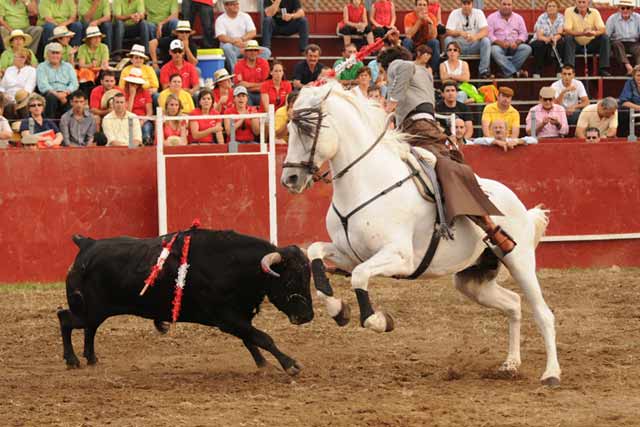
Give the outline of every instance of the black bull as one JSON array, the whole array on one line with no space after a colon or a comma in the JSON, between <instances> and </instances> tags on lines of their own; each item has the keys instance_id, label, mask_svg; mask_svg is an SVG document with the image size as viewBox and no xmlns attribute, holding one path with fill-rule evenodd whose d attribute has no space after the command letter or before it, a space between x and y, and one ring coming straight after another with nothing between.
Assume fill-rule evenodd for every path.
<instances>
[{"instance_id":1,"label":"black bull","mask_svg":"<svg viewBox=\"0 0 640 427\"><path fill-rule=\"evenodd\" d=\"M267 364L259 349L267 350L276 358L286 372L294 376L302 369L296 361L279 350L270 336L252 326L252 320L265 296L296 325L312 321L313 316L308 259L297 246L278 248L266 241L230 231L216 231L196 229L185 232L192 236L188 260L189 267L178 321L196 323L215 327L241 339L259 368ZM95 364L94 337L99 326L109 317L124 314L136 315L154 320L157 328L162 331L164 322L171 319L173 295L182 246L182 236L178 238L155 283L143 296L139 294L150 271L162 249L162 237L147 239L124 237L96 240L75 235L73 240L80 249L66 279L67 299L70 309L58 310L66 364L70 367L78 367L79 363L72 346L71 335L72 329L84 329L84 356L89 364ZM163 236L168 241L173 235Z\"/></svg>"}]
</instances>

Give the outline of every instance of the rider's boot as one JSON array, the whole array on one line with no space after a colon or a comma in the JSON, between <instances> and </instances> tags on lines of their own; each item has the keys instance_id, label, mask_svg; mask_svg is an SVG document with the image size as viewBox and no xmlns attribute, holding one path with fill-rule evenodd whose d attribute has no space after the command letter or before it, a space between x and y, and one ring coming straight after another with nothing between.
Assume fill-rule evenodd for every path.
<instances>
[{"instance_id":1,"label":"rider's boot","mask_svg":"<svg viewBox=\"0 0 640 427\"><path fill-rule=\"evenodd\" d=\"M510 235L499 226L496 225L488 215L476 217L478 219L477 223L488 235L483 239L484 241L488 240L502 251L503 255L510 253L516 245L516 243Z\"/></svg>"}]
</instances>

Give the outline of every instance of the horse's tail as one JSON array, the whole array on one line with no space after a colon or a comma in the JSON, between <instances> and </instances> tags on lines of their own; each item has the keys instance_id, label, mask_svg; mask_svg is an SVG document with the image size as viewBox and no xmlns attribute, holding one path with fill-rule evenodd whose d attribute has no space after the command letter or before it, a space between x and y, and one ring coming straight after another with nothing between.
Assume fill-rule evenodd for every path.
<instances>
[{"instance_id":1,"label":"horse's tail","mask_svg":"<svg viewBox=\"0 0 640 427\"><path fill-rule=\"evenodd\" d=\"M537 246L545 232L549 223L549 210L544 208L544 206L540 204L531 209L527 210L527 215L530 220L534 225L535 230L534 235L534 246L538 247Z\"/></svg>"}]
</instances>

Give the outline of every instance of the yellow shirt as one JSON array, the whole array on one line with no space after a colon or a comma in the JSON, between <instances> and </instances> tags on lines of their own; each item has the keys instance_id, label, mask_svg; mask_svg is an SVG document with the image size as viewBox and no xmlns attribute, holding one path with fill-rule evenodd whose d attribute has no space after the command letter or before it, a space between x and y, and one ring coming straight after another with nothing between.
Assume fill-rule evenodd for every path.
<instances>
[{"instance_id":1,"label":"yellow shirt","mask_svg":"<svg viewBox=\"0 0 640 427\"><path fill-rule=\"evenodd\" d=\"M275 115L275 126L276 132L280 130L287 125L288 122L287 105L285 105L276 110ZM288 134L282 138L286 142L288 142Z\"/></svg>"},{"instance_id":2,"label":"yellow shirt","mask_svg":"<svg viewBox=\"0 0 640 427\"><path fill-rule=\"evenodd\" d=\"M506 134L511 137L512 128L515 127L519 129L520 125L520 116L513 106L509 106L508 110L504 113L499 110L497 102L489 104L484 108L482 116L482 122L489 121L489 129L491 129L491 123L495 120L504 120L506 124ZM490 136L494 136L490 130Z\"/></svg>"},{"instance_id":3,"label":"yellow shirt","mask_svg":"<svg viewBox=\"0 0 640 427\"><path fill-rule=\"evenodd\" d=\"M192 96L189 92L185 90L181 90L178 97L180 102L182 106L182 113L188 114L195 108ZM160 94L158 98L158 104L161 108L165 109L166 99L172 92L168 89L164 89Z\"/></svg>"},{"instance_id":4,"label":"yellow shirt","mask_svg":"<svg viewBox=\"0 0 640 427\"><path fill-rule=\"evenodd\" d=\"M143 86L144 89L154 88L157 89L159 88L158 78L154 70L151 66L146 65L142 65L140 68L142 72L144 78L146 82ZM124 78L130 74L130 71L133 67L133 65L128 65L123 69L121 73L119 82L119 86L123 89L125 88L125 82Z\"/></svg>"},{"instance_id":5,"label":"yellow shirt","mask_svg":"<svg viewBox=\"0 0 640 427\"><path fill-rule=\"evenodd\" d=\"M564 29L579 32L590 30L600 30L606 27L598 10L594 8L588 8L587 13L584 17L578 13L575 7L570 7L565 10L564 17ZM591 42L596 37L577 36L579 37L575 37L577 43L583 46Z\"/></svg>"},{"instance_id":6,"label":"yellow shirt","mask_svg":"<svg viewBox=\"0 0 640 427\"><path fill-rule=\"evenodd\" d=\"M611 118L601 118L597 112L597 104L590 104L581 111L577 124L577 128L583 128L594 127L600 130L601 136L605 137L608 130L614 128L618 129L618 114L617 110Z\"/></svg>"}]
</instances>

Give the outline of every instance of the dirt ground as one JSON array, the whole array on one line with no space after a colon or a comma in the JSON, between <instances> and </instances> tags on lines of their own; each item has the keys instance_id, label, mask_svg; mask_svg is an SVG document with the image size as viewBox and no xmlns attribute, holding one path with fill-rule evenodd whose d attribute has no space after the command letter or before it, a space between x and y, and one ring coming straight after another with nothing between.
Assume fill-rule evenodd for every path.
<instances>
[{"instance_id":1,"label":"dirt ground","mask_svg":"<svg viewBox=\"0 0 640 427\"><path fill-rule=\"evenodd\" d=\"M292 378L275 366L259 373L240 341L213 329L195 325L176 324L168 335L158 335L150 321L129 316L112 317L99 329L96 340L98 365L66 370L55 309L67 303L62 286L0 291L0 317L4 322L0 336L0 426L477 426L640 426L640 269L611 269L601 270L544 270L539 273L545 296L556 316L558 351L563 374L560 388L542 387L538 380L544 369L544 347L528 306L524 304L522 335L522 367L516 379L498 379L497 369L506 356L507 321L500 313L477 306L456 292L449 277L430 281L375 280L370 286L373 303L395 315L396 330L385 335L361 329L354 320L344 328L337 327L318 303L314 322L294 327L271 305L266 303L254 324L269 333L283 351L305 365L300 375ZM356 315L357 305L346 278L333 276L334 289L350 303ZM82 332L76 330L73 341L78 355L82 354ZM502 284L514 290L514 284L508 279Z\"/></svg>"}]
</instances>

